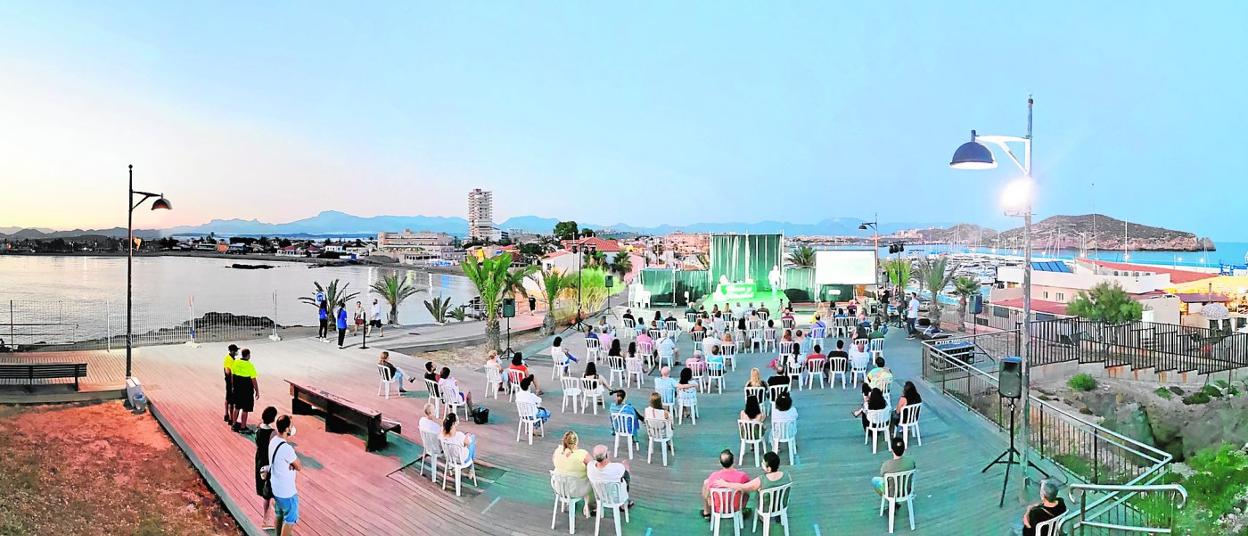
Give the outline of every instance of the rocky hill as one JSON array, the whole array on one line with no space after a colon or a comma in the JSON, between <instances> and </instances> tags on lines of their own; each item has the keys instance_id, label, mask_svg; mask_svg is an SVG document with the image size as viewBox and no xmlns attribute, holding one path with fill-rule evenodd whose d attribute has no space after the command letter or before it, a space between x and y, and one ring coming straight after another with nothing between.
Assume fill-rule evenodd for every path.
<instances>
[{"instance_id":1,"label":"rocky hill","mask_svg":"<svg viewBox=\"0 0 1248 536\"><path fill-rule=\"evenodd\" d=\"M1186 251L1216 250L1212 240L1190 233L1129 222L1099 214L1082 215L1062 215L1049 217L1033 224L1033 247L1037 249L1122 249L1125 233L1127 250ZM1022 246L1023 231L1021 227L1000 232L970 224L961 224L949 228L918 231L924 241L1011 248Z\"/></svg>"}]
</instances>

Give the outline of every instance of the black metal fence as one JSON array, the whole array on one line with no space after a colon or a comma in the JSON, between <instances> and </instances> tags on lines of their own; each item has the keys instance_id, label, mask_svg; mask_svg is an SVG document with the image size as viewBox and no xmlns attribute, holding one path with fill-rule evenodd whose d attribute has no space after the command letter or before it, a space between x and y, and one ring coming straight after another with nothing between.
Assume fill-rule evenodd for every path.
<instances>
[{"instance_id":1,"label":"black metal fence","mask_svg":"<svg viewBox=\"0 0 1248 536\"><path fill-rule=\"evenodd\" d=\"M1106 367L1129 366L1134 370L1151 368L1158 372L1165 372L1209 374L1248 366L1248 334L1212 330L1198 327L1137 321L1120 324L1107 324L1076 318L1032 322L1031 362L1034 366L1073 361L1081 363L1104 363Z\"/></svg>"}]
</instances>

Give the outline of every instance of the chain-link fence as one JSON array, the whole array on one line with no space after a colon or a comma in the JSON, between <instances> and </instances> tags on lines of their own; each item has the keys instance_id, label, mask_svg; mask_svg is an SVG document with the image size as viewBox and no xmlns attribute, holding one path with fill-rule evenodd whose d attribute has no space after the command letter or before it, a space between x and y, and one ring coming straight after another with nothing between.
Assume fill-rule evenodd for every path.
<instances>
[{"instance_id":1,"label":"chain-link fence","mask_svg":"<svg viewBox=\"0 0 1248 536\"><path fill-rule=\"evenodd\" d=\"M110 349L124 346L127 329L127 310L125 301L52 301L6 300L0 303L0 347L7 350L74 349ZM261 338L276 334L280 326L274 319L278 318L278 297L275 291L270 298L246 304L247 314L198 310L193 296L187 297L184 305L169 305L135 304L129 313L133 345L175 344L189 342L213 342Z\"/></svg>"}]
</instances>

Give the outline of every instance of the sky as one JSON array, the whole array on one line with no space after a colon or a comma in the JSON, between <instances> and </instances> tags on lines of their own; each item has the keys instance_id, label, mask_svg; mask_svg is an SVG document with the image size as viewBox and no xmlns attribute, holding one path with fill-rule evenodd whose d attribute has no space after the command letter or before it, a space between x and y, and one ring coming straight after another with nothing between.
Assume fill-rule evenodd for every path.
<instances>
[{"instance_id":1,"label":"sky","mask_svg":"<svg viewBox=\"0 0 1248 536\"><path fill-rule=\"evenodd\" d=\"M1001 189L1020 173L1006 161L993 171L951 170L948 159L974 128L982 134L1025 135L1027 95L1035 95L1034 166L1037 217L1095 212L1226 240L1248 241L1242 221L1248 193L1244 91L1248 70L1248 2L1131 2L783 2L370 2L365 5L336 2L0 2L0 226L83 228L125 226L126 165L135 165L135 188L166 193L176 210L137 214L136 227L155 228L233 218L287 222L331 209L366 216L382 214L464 216L469 188L494 190L496 221L518 214L639 225L771 220L813 222L832 217L878 217L885 222L974 222L1002 229L1019 225L1000 210Z\"/></svg>"}]
</instances>

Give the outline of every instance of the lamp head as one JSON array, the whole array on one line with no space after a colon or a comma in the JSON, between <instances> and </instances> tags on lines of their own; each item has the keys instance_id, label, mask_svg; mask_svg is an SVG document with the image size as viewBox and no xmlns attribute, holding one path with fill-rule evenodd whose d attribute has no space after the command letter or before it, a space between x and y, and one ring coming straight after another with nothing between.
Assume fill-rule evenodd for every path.
<instances>
[{"instance_id":1,"label":"lamp head","mask_svg":"<svg viewBox=\"0 0 1248 536\"><path fill-rule=\"evenodd\" d=\"M991 150L986 146L976 141L976 132L971 130L971 141L965 143L958 147L950 163L950 167L957 169L965 169L978 170L995 168L997 164Z\"/></svg>"},{"instance_id":2,"label":"lamp head","mask_svg":"<svg viewBox=\"0 0 1248 536\"><path fill-rule=\"evenodd\" d=\"M162 196L152 203L151 210L172 210L171 202Z\"/></svg>"}]
</instances>

